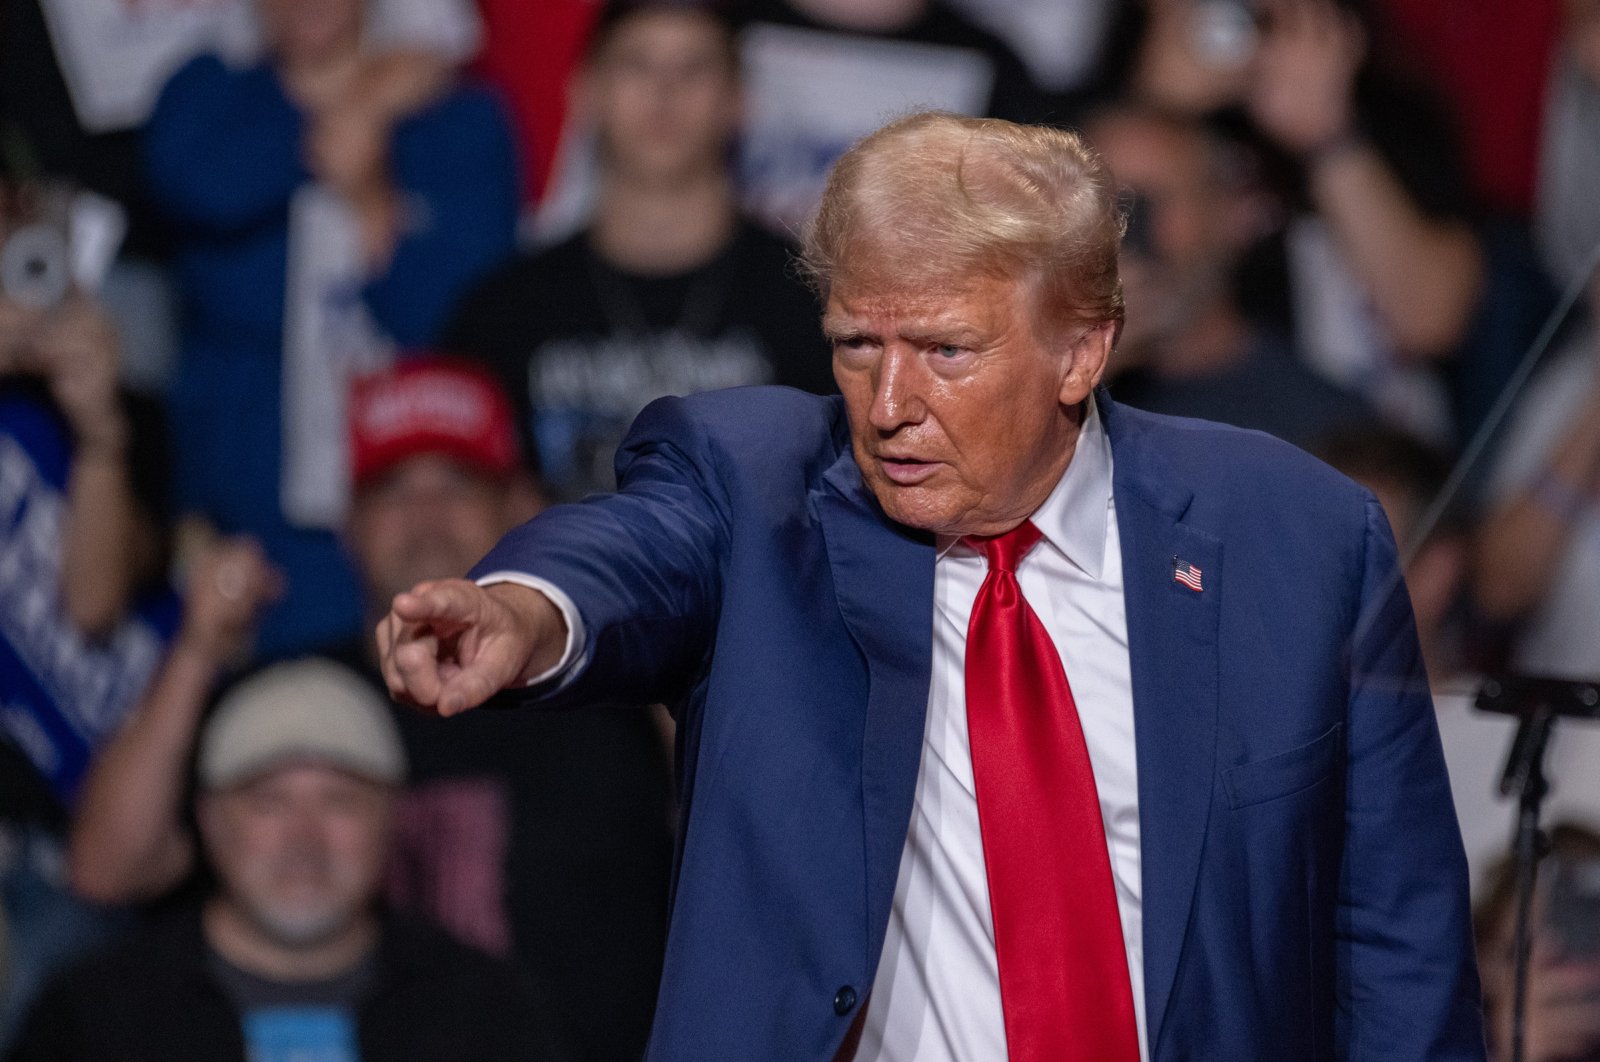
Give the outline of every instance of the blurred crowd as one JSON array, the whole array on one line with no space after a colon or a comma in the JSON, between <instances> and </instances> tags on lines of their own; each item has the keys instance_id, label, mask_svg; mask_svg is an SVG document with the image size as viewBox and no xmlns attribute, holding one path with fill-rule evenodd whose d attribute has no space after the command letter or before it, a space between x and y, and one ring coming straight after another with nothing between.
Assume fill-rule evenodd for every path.
<instances>
[{"instance_id":1,"label":"blurred crowd","mask_svg":"<svg viewBox=\"0 0 1600 1062\"><path fill-rule=\"evenodd\" d=\"M1472 708L1483 675L1600 676L1600 0L539 0L0 0L0 1055L40 1059L301 1057L630 1059L642 1052L667 935L674 828L672 720L660 706L616 705L570 714L476 712L450 721L399 711L381 692L369 631L394 594L425 579L459 576L506 530L540 510L611 486L611 456L633 417L656 396L753 383L833 390L816 297L797 277L790 250L834 157L887 118L923 107L1080 128L1117 175L1129 215L1122 267L1128 311L1107 386L1119 402L1263 430L1310 450L1377 492L1401 545L1481 912L1480 951L1497 1050L1505 1052L1513 806L1494 791L1513 722ZM1537 905L1528 1059L1600 1059L1600 736L1571 722L1551 749L1553 849Z\"/></svg>"}]
</instances>

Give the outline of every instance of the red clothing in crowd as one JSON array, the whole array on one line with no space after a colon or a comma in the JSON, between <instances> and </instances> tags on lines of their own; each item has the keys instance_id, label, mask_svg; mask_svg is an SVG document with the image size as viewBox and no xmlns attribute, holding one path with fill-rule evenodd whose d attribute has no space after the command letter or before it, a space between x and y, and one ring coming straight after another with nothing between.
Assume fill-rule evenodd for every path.
<instances>
[{"instance_id":1,"label":"red clothing in crowd","mask_svg":"<svg viewBox=\"0 0 1600 1062\"><path fill-rule=\"evenodd\" d=\"M1417 72L1440 89L1456 115L1476 194L1489 209L1527 216L1533 203L1546 91L1553 50L1561 28L1560 0L1383 0L1382 7L1397 38L1395 55L1418 55L1424 68Z\"/></svg>"}]
</instances>

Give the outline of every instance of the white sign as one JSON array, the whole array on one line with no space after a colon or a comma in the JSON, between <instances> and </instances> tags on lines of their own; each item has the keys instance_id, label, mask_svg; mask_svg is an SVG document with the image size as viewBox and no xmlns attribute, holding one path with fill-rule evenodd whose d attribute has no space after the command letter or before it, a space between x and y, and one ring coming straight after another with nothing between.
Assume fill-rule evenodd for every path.
<instances>
[{"instance_id":1,"label":"white sign","mask_svg":"<svg viewBox=\"0 0 1600 1062\"><path fill-rule=\"evenodd\" d=\"M985 113L994 83L993 63L981 52L965 48L909 42L862 39L838 33L757 23L746 30L741 47L746 77L747 117L742 143L741 168L746 205L780 231L796 232L820 199L829 166L855 141L894 117L916 110L937 109L975 116Z\"/></svg>"},{"instance_id":2,"label":"white sign","mask_svg":"<svg viewBox=\"0 0 1600 1062\"><path fill-rule=\"evenodd\" d=\"M318 184L301 187L291 202L282 377L282 454L280 501L285 518L295 525L333 529L341 525L348 502L349 470L347 400L351 378L379 370L392 361L394 345L371 316L363 297L366 274L358 219L342 198Z\"/></svg>"},{"instance_id":3,"label":"white sign","mask_svg":"<svg viewBox=\"0 0 1600 1062\"><path fill-rule=\"evenodd\" d=\"M80 122L90 133L137 127L145 122L166 79L189 58L204 52L215 52L232 62L250 62L261 55L261 33L253 0L40 0L59 63ZM366 37L373 48L421 47L455 60L465 60L477 51L483 29L472 0L372 0Z\"/></svg>"}]
</instances>

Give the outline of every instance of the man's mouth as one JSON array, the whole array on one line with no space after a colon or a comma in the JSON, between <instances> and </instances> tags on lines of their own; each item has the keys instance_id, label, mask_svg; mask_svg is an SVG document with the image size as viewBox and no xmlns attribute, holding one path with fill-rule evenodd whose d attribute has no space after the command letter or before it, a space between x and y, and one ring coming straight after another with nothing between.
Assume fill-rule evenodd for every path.
<instances>
[{"instance_id":1,"label":"man's mouth","mask_svg":"<svg viewBox=\"0 0 1600 1062\"><path fill-rule=\"evenodd\" d=\"M879 456L879 462L885 476L893 483L904 486L912 486L923 482L935 473L941 462L920 460L915 458L903 457Z\"/></svg>"}]
</instances>

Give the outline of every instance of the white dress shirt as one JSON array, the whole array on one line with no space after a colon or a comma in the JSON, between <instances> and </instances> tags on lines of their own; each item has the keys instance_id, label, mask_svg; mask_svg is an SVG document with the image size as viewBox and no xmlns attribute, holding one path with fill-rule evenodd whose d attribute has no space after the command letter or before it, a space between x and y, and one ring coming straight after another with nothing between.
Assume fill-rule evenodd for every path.
<instances>
[{"instance_id":1,"label":"white dress shirt","mask_svg":"<svg viewBox=\"0 0 1600 1062\"><path fill-rule=\"evenodd\" d=\"M988 569L982 555L956 540L940 539L935 571L932 667L921 765L882 958L869 998L856 1062L987 1062L1007 1057L997 965L967 729L964 678L965 641L972 608ZM1120 546L1112 497L1112 455L1092 398L1071 463L1049 497L1032 518L1044 537L1017 566L1022 592L1056 645L1071 686L1095 776L1122 925L1142 1058L1148 1062L1143 980L1139 825L1134 725ZM561 661L534 682L575 673L586 654L585 631L569 597L545 580L504 570L481 577L479 584L510 581L541 590L559 606L568 623L568 645Z\"/></svg>"},{"instance_id":2,"label":"white dress shirt","mask_svg":"<svg viewBox=\"0 0 1600 1062\"><path fill-rule=\"evenodd\" d=\"M995 947L968 737L964 677L965 644L972 607L988 569L982 554L957 541L941 539L935 574L932 670L920 771L883 953L869 1000L856 1062L970 1062L1007 1057ZM1044 537L1017 566L1022 591L1058 649L1074 695L1096 781L1117 896L1143 1059L1148 1057L1143 985L1139 824L1133 712L1120 550L1112 493L1112 458L1105 434L1092 402L1071 463L1048 499L1031 518Z\"/></svg>"}]
</instances>

